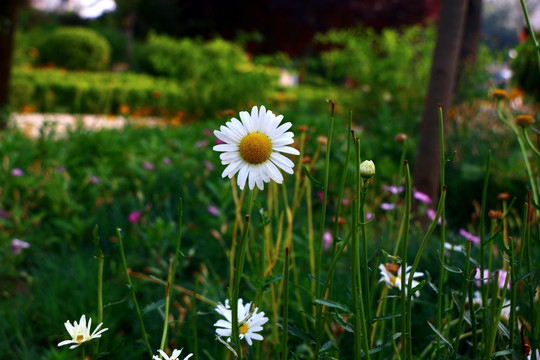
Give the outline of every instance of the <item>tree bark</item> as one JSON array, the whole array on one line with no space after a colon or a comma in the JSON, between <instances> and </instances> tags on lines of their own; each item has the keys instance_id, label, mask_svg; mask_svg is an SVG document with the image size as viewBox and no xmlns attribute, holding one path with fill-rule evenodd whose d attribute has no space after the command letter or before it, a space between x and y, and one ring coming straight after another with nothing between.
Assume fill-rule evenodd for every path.
<instances>
[{"instance_id":1,"label":"tree bark","mask_svg":"<svg viewBox=\"0 0 540 360\"><path fill-rule=\"evenodd\" d=\"M456 77L456 82L461 79L463 74L468 74L467 70L475 69L474 68L476 61L480 36L482 20L482 0L468 0L467 8L461 47L459 58L458 69Z\"/></svg>"},{"instance_id":2,"label":"tree bark","mask_svg":"<svg viewBox=\"0 0 540 360\"><path fill-rule=\"evenodd\" d=\"M446 114L451 103L464 28L465 17L468 0L442 0L441 8L437 26L437 39L433 55L429 85L423 114L420 127L418 150L413 172L415 189L428 195L433 201L434 207L440 191L440 149L438 104L443 108L443 118L446 119Z\"/></svg>"}]
</instances>

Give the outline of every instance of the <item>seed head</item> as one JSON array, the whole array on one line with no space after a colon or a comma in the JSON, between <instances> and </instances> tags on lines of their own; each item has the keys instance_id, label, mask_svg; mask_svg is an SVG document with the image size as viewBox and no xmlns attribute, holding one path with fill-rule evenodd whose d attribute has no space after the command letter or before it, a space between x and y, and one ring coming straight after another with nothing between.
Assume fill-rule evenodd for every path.
<instances>
[{"instance_id":1,"label":"seed head","mask_svg":"<svg viewBox=\"0 0 540 360\"><path fill-rule=\"evenodd\" d=\"M518 115L515 120L517 125L525 127L532 125L535 123L535 119L530 115Z\"/></svg>"}]
</instances>

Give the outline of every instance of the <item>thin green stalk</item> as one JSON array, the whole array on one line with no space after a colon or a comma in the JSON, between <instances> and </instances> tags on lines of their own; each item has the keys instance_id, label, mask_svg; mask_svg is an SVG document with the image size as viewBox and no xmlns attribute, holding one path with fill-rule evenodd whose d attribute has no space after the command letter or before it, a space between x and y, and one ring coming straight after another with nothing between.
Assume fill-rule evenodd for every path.
<instances>
[{"instance_id":1,"label":"thin green stalk","mask_svg":"<svg viewBox=\"0 0 540 360\"><path fill-rule=\"evenodd\" d=\"M456 360L458 353L459 345L461 338L462 327L465 311L465 300L466 296L462 296L462 299L459 308L459 314L458 323L456 329L456 333L453 348L453 359ZM467 292L468 284L470 280L467 276L470 276L470 264L471 242L467 240L466 247L466 259L465 270L463 274L465 278L462 287L462 295L465 295ZM473 303L469 301L471 311L474 311Z\"/></svg>"},{"instance_id":2,"label":"thin green stalk","mask_svg":"<svg viewBox=\"0 0 540 360\"><path fill-rule=\"evenodd\" d=\"M233 284L231 300L232 334L232 340L236 349L238 359L242 360L243 356L242 352L242 348L239 336L238 306L240 280L242 276L247 246L247 235L249 231L249 224L253 201L253 195L254 191L250 190L249 192L248 209L245 219L244 227L241 236L239 250L239 255L236 257L238 266L234 267Z\"/></svg>"},{"instance_id":3,"label":"thin green stalk","mask_svg":"<svg viewBox=\"0 0 540 360\"><path fill-rule=\"evenodd\" d=\"M411 196L411 178L407 160L405 163L405 177L406 181L405 186L405 204L403 226L403 242L401 246L401 268L403 280L405 276L407 264L407 256L408 238L410 222ZM402 281L401 292L401 339L402 359L407 360L408 356L407 347L408 349L408 342L411 338L411 335L406 332L410 327L408 323L410 306L407 301L405 281Z\"/></svg>"},{"instance_id":4,"label":"thin green stalk","mask_svg":"<svg viewBox=\"0 0 540 360\"><path fill-rule=\"evenodd\" d=\"M445 250L444 246L445 244L445 228L444 207L443 207L441 219L441 236L439 254L440 258L439 281L438 294L436 326L439 332L443 333L442 326L442 309L448 301L444 288L447 276L444 264L445 259L443 254ZM441 193L443 187L445 184L445 164L446 162L444 140L444 127L442 106L439 103L438 108L439 131L440 153L440 177ZM437 346L436 348L438 353L440 346L440 338L436 337Z\"/></svg>"},{"instance_id":5,"label":"thin green stalk","mask_svg":"<svg viewBox=\"0 0 540 360\"><path fill-rule=\"evenodd\" d=\"M165 306L164 323L161 342L160 349L165 351L165 347L166 343L169 324L168 317L169 319L170 303L171 287L174 285L176 269L180 252L182 229L183 203L183 199L179 197L178 212L178 230L175 251L174 255L170 269L166 291L165 302Z\"/></svg>"},{"instance_id":6,"label":"thin green stalk","mask_svg":"<svg viewBox=\"0 0 540 360\"><path fill-rule=\"evenodd\" d=\"M315 291L314 298L322 298L321 289L321 269L322 265L323 239L326 222L326 207L328 195L328 187L330 167L330 158L334 121L334 115L335 105L332 100L326 100L331 103L331 111L330 124L328 130L326 155L325 164L325 170L323 188L323 197L322 212L320 222L319 240L315 266ZM322 304L316 304L316 322L315 337L316 341L315 346L315 355L318 360L322 339L322 333L324 326L324 320L322 316Z\"/></svg>"},{"instance_id":7,"label":"thin green stalk","mask_svg":"<svg viewBox=\"0 0 540 360\"><path fill-rule=\"evenodd\" d=\"M366 303L366 309L365 316L366 316L368 332L371 326L371 301L369 276L368 255L368 250L367 243L365 214L364 212L367 190L367 186L369 179L363 177L363 182L361 190L361 199L359 211L360 221L361 234L362 238L362 252L363 254L362 269Z\"/></svg>"},{"instance_id":8,"label":"thin green stalk","mask_svg":"<svg viewBox=\"0 0 540 360\"><path fill-rule=\"evenodd\" d=\"M537 51L537 63L539 71L540 73L540 46L536 38L536 36L533 28L531 24L527 8L524 0L520 0L521 5L524 16L529 32Z\"/></svg>"},{"instance_id":9,"label":"thin green stalk","mask_svg":"<svg viewBox=\"0 0 540 360\"><path fill-rule=\"evenodd\" d=\"M191 347L194 356L194 360L199 360L198 347L197 321L198 314L197 313L197 298L199 282L199 274L196 274L192 299L192 313L191 326L193 341Z\"/></svg>"},{"instance_id":10,"label":"thin green stalk","mask_svg":"<svg viewBox=\"0 0 540 360\"><path fill-rule=\"evenodd\" d=\"M445 207L446 186L443 186L436 213L423 239L417 252L410 271L410 275L408 279L406 279L406 267L402 267L402 285L407 281L406 288L407 288L406 295L406 301L408 309L407 320L407 346L409 359L412 359L412 332L411 323L412 291L412 286L414 273L415 273L426 245L431 237L438 224L438 221ZM403 289L406 286L402 286Z\"/></svg>"},{"instance_id":11,"label":"thin green stalk","mask_svg":"<svg viewBox=\"0 0 540 360\"><path fill-rule=\"evenodd\" d=\"M288 356L288 313L289 303L288 305L289 299L289 250L286 246L285 253L284 275L283 284L284 288L283 297L284 297L283 302L283 327L282 350L282 360L287 360Z\"/></svg>"},{"instance_id":12,"label":"thin green stalk","mask_svg":"<svg viewBox=\"0 0 540 360\"><path fill-rule=\"evenodd\" d=\"M522 134L526 142L529 147L537 157L540 157L540 153L536 147L532 144L532 141L531 141L525 126L521 126L522 132Z\"/></svg>"},{"instance_id":13,"label":"thin green stalk","mask_svg":"<svg viewBox=\"0 0 540 360\"><path fill-rule=\"evenodd\" d=\"M480 237L480 277L483 278L484 274L485 265L484 261L485 257L485 212L487 197L487 192L489 181L490 174L491 156L491 152L492 151L488 150L486 160L486 164L484 174L483 189L482 194L479 237ZM483 279L480 283L480 290L482 298L482 304L487 304L487 295L485 289L484 282ZM487 328L487 322L486 316L482 316L482 328L485 329ZM482 332L482 338L486 337L485 336L485 332Z\"/></svg>"},{"instance_id":14,"label":"thin green stalk","mask_svg":"<svg viewBox=\"0 0 540 360\"><path fill-rule=\"evenodd\" d=\"M369 351L367 320L365 317L365 311L362 290L362 281L360 271L360 251L358 228L358 208L355 200L353 200L352 207L352 249L351 253L352 269L351 284L353 305L354 309L355 327L354 335L355 337L355 359L361 359L361 349L363 350L365 358L369 360L370 356Z\"/></svg>"},{"instance_id":15,"label":"thin green stalk","mask_svg":"<svg viewBox=\"0 0 540 360\"><path fill-rule=\"evenodd\" d=\"M98 275L97 282L98 280L97 291L97 295L98 317L98 323L103 323L103 296L102 292L103 276L104 256L102 251L100 247L100 239L98 231L98 226L96 225L93 231L93 239L96 257L98 264Z\"/></svg>"},{"instance_id":16,"label":"thin green stalk","mask_svg":"<svg viewBox=\"0 0 540 360\"><path fill-rule=\"evenodd\" d=\"M122 229L118 228L116 230L120 252L124 270L128 284L128 287L137 316L141 330L143 343L144 343L148 352L150 359L153 355L153 352L148 340L147 333L145 329L143 318L136 297L135 290L130 277L125 256L122 237L121 230Z\"/></svg>"},{"instance_id":17,"label":"thin green stalk","mask_svg":"<svg viewBox=\"0 0 540 360\"><path fill-rule=\"evenodd\" d=\"M479 269L475 267L471 273L467 281L468 295L469 302L470 316L472 331L473 353L473 359L478 358L478 345L477 330L476 315L474 307L473 298L474 298L473 291L473 280L478 270Z\"/></svg>"}]
</instances>

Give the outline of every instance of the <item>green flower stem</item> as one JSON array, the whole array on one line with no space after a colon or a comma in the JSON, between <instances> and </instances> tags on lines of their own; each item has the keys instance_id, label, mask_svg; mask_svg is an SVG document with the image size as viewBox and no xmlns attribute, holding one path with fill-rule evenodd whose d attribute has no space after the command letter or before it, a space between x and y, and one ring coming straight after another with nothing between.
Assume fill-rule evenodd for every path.
<instances>
[{"instance_id":1,"label":"green flower stem","mask_svg":"<svg viewBox=\"0 0 540 360\"><path fill-rule=\"evenodd\" d=\"M197 321L198 314L197 313L197 298L199 282L199 274L196 274L192 299L192 316L191 327L193 340L192 345L192 349L195 360L199 360L198 347Z\"/></svg>"},{"instance_id":2,"label":"green flower stem","mask_svg":"<svg viewBox=\"0 0 540 360\"><path fill-rule=\"evenodd\" d=\"M240 280L242 276L247 246L247 236L249 229L249 224L253 202L253 195L254 191L249 191L248 208L243 230L241 236L239 247L239 256L235 257L238 265L234 267L233 284L231 299L232 333L232 340L236 349L237 355L240 360L243 358L241 342L239 336L238 307Z\"/></svg>"},{"instance_id":3,"label":"green flower stem","mask_svg":"<svg viewBox=\"0 0 540 360\"><path fill-rule=\"evenodd\" d=\"M405 186L405 206L402 225L403 225L403 242L401 245L401 273L403 280L405 278L407 263L407 252L409 228L410 224L411 194L411 178L407 160L405 163L405 177L406 181ZM401 291L401 349L402 353L401 358L404 360L408 360L408 343L411 339L410 334L407 334L409 314L408 313L411 308L407 301L405 281L402 282Z\"/></svg>"},{"instance_id":4,"label":"green flower stem","mask_svg":"<svg viewBox=\"0 0 540 360\"><path fill-rule=\"evenodd\" d=\"M532 141L531 141L527 131L526 132L526 127L522 127L521 126L522 134L526 142L529 147L534 153L537 157L540 157L540 153L536 147L532 144Z\"/></svg>"},{"instance_id":5,"label":"green flower stem","mask_svg":"<svg viewBox=\"0 0 540 360\"><path fill-rule=\"evenodd\" d=\"M153 352L148 340L147 334L145 328L143 318L136 297L135 290L130 277L125 256L121 231L118 227L116 230L120 252L125 273L128 284L128 288L130 292L140 326L141 328L142 338L148 352L150 359L153 355Z\"/></svg>"},{"instance_id":6,"label":"green flower stem","mask_svg":"<svg viewBox=\"0 0 540 360\"><path fill-rule=\"evenodd\" d=\"M473 359L478 359L478 345L477 330L476 315L473 303L473 286L475 275L478 270L479 269L475 267L472 271L469 278L467 282L468 298L469 300L470 316L472 331L471 329L473 348Z\"/></svg>"},{"instance_id":7,"label":"green flower stem","mask_svg":"<svg viewBox=\"0 0 540 360\"><path fill-rule=\"evenodd\" d=\"M164 323L161 342L160 349L165 351L165 347L166 343L169 324L168 317L169 317L171 288L174 284L176 269L180 253L181 237L182 227L183 205L183 199L179 197L178 212L178 229L177 238L174 256L172 262L169 274L166 292L165 303Z\"/></svg>"},{"instance_id":8,"label":"green flower stem","mask_svg":"<svg viewBox=\"0 0 540 360\"><path fill-rule=\"evenodd\" d=\"M330 124L328 130L327 143L323 189L323 199L322 212L320 222L320 227L318 248L315 260L316 260L315 265L315 291L314 298L322 298L321 289L321 269L322 265L323 239L326 222L326 206L328 195L328 187L330 167L330 157L333 131L334 121L334 113L335 105L332 100L326 100L331 103L331 111ZM318 359L321 346L322 346L322 334L324 326L324 320L322 316L322 304L316 304L316 312L315 347L315 358Z\"/></svg>"},{"instance_id":9,"label":"green flower stem","mask_svg":"<svg viewBox=\"0 0 540 360\"><path fill-rule=\"evenodd\" d=\"M369 349L367 323L365 316L365 313L362 290L362 283L360 265L360 250L358 228L358 208L355 200L353 200L352 205L352 252L351 250L352 274L351 279L352 299L354 310L355 328L354 332L355 340L354 344L355 354L355 359L361 359L360 349L362 349L364 353L364 357L368 360L370 359Z\"/></svg>"},{"instance_id":10,"label":"green flower stem","mask_svg":"<svg viewBox=\"0 0 540 360\"><path fill-rule=\"evenodd\" d=\"M283 327L282 350L282 360L287 360L288 354L288 346L287 348L288 340L288 311L289 303L288 305L289 297L289 250L286 246L285 253L284 275L283 284L284 291L283 294Z\"/></svg>"},{"instance_id":11,"label":"green flower stem","mask_svg":"<svg viewBox=\"0 0 540 360\"><path fill-rule=\"evenodd\" d=\"M363 178L363 182L361 192L361 199L359 211L360 223L362 242L362 248L363 256L362 269L366 304L365 313L367 324L367 329L369 333L371 322L371 303L369 275L368 256L368 252L366 230L366 222L364 210L367 192L367 185L370 179Z\"/></svg>"},{"instance_id":12,"label":"green flower stem","mask_svg":"<svg viewBox=\"0 0 540 360\"><path fill-rule=\"evenodd\" d=\"M408 308L407 319L407 346L409 359L412 359L412 330L411 325L412 289L413 277L415 273L426 245L427 245L428 241L436 228L440 217L444 210L445 206L446 186L443 186L435 216L422 240L419 248L417 252L411 268L409 277L406 285L407 289L406 294L406 303ZM406 267L402 267L402 285L405 281L406 271ZM440 255L444 257L444 253ZM402 292L403 290L404 286L402 286Z\"/></svg>"},{"instance_id":13,"label":"green flower stem","mask_svg":"<svg viewBox=\"0 0 540 360\"><path fill-rule=\"evenodd\" d=\"M98 226L96 225L93 231L93 239L95 254L96 258L98 262L97 287L97 296L98 318L98 323L103 323L103 275L104 259L104 255L101 249L100 244L100 239L98 231ZM99 337L95 342L95 353L99 353Z\"/></svg>"},{"instance_id":14,"label":"green flower stem","mask_svg":"<svg viewBox=\"0 0 540 360\"><path fill-rule=\"evenodd\" d=\"M536 204L538 204L538 193L535 178L533 175L528 157L527 155L526 146L522 137L516 126L509 121L504 114L502 110L500 105L500 101L498 101L497 106L497 110L499 118L501 121L511 128L517 138L525 165L530 184L533 194L533 198Z\"/></svg>"},{"instance_id":15,"label":"green flower stem","mask_svg":"<svg viewBox=\"0 0 540 360\"><path fill-rule=\"evenodd\" d=\"M537 63L540 73L540 46L536 38L536 36L533 28L530 21L528 11L524 0L520 0L521 5L524 16L529 32L537 51Z\"/></svg>"},{"instance_id":16,"label":"green flower stem","mask_svg":"<svg viewBox=\"0 0 540 360\"><path fill-rule=\"evenodd\" d=\"M462 300L459 306L459 316L453 348L453 359L455 360L457 357L459 347L459 343L461 339L462 326L465 313L465 300L466 296L462 296ZM462 295L465 295L467 293L468 285L472 279L466 277L470 276L470 264L471 246L471 242L467 240L466 245L466 259L465 270L463 274L465 278L462 287ZM471 312L475 311L474 310L473 303L469 301Z\"/></svg>"},{"instance_id":17,"label":"green flower stem","mask_svg":"<svg viewBox=\"0 0 540 360\"><path fill-rule=\"evenodd\" d=\"M486 164L484 174L481 208L480 221L480 228L479 232L480 242L480 268L479 270L481 279L484 276L485 262L485 212L487 196L487 192L489 181L490 174L491 156L491 152L492 151L488 150L486 160ZM487 304L487 294L485 290L484 281L480 281L480 289L482 300L482 304ZM482 316L482 328L485 329L487 328L487 322L486 316ZM485 337L485 332L482 332L482 337Z\"/></svg>"}]
</instances>

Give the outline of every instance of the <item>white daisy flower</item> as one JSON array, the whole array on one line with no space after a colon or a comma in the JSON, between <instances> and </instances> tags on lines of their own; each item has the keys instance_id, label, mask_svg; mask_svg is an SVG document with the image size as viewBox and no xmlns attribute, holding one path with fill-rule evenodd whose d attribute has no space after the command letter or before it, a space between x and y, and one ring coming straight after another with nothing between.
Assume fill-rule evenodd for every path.
<instances>
[{"instance_id":1,"label":"white daisy flower","mask_svg":"<svg viewBox=\"0 0 540 360\"><path fill-rule=\"evenodd\" d=\"M223 165L227 165L221 176L231 178L238 172L238 186L243 190L247 180L250 190L256 186L263 191L264 184L272 180L280 184L284 181L280 169L289 174L293 173L294 162L280 153L299 155L299 151L287 145L293 144L294 133L286 131L293 125L289 122L280 125L284 115L276 116L262 105L259 110L255 105L250 114L245 111L239 113L241 121L233 118L218 130L214 131L215 136L224 143L213 147L213 151L222 152L220 158Z\"/></svg>"},{"instance_id":2,"label":"white daisy flower","mask_svg":"<svg viewBox=\"0 0 540 360\"><path fill-rule=\"evenodd\" d=\"M379 282L385 282L388 288L397 288L401 291L402 281L402 267L400 266L398 270L396 276L391 270L390 272L384 264L380 264L379 267L382 276ZM410 276L410 270L412 266L407 266L405 273L405 284L407 284ZM423 276L423 273L419 272L415 272L413 275L413 279L418 277ZM420 283L414 279L412 282L412 288L416 287ZM421 294L417 290L414 295L418 296Z\"/></svg>"},{"instance_id":3,"label":"white daisy flower","mask_svg":"<svg viewBox=\"0 0 540 360\"><path fill-rule=\"evenodd\" d=\"M240 297L237 304L238 312L239 336L240 340L245 339L248 345L252 346L252 340L263 341L263 336L257 333L263 329L262 325L264 325L269 319L264 316L264 312L259 312L257 307L251 310L252 302L243 305L243 301ZM214 325L216 328L216 334L221 337L228 337L227 341L230 342L232 333L232 311L230 307L228 299L225 301L225 305L220 304L216 307L215 311L226 318L218 320Z\"/></svg>"},{"instance_id":4,"label":"white daisy flower","mask_svg":"<svg viewBox=\"0 0 540 360\"><path fill-rule=\"evenodd\" d=\"M183 349L177 350L179 349L174 349L170 357L163 351L159 348L158 351L161 356L155 355L153 356L153 360L179 360L179 356L180 356ZM183 360L187 360L193 355L191 352L190 354L186 356Z\"/></svg>"},{"instance_id":5,"label":"white daisy flower","mask_svg":"<svg viewBox=\"0 0 540 360\"><path fill-rule=\"evenodd\" d=\"M96 338L100 338L102 333L108 330L107 328L99 330L103 323L100 323L94 330L92 334L90 334L90 331L92 319L90 317L87 326L86 322L86 318L84 314L83 314L80 319L78 324L75 320L73 325L67 320L64 325L66 329L72 338L71 340L65 340L59 343L58 346L62 346L70 344L75 344L69 347L73 349L90 340Z\"/></svg>"}]
</instances>

